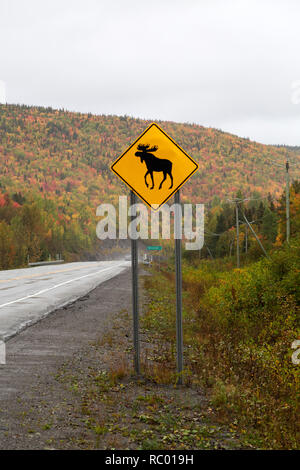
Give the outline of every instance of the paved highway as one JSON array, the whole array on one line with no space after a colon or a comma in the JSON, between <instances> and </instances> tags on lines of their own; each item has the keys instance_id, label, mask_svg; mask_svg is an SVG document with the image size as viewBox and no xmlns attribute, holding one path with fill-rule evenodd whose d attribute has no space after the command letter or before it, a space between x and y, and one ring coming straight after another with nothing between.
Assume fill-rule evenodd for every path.
<instances>
[{"instance_id":1,"label":"paved highway","mask_svg":"<svg viewBox=\"0 0 300 470\"><path fill-rule=\"evenodd\" d=\"M122 272L130 265L130 261L122 260L116 261L90 262L79 262L60 265L50 265L14 270L0 271L0 339L7 340L28 326L36 322L54 310L75 300L85 295L98 285Z\"/></svg>"}]
</instances>

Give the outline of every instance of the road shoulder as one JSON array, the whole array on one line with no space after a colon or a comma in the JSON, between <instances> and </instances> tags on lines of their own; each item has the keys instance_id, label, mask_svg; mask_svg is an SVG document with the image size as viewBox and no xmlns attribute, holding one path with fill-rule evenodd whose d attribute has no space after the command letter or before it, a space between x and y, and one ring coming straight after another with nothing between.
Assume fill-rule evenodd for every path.
<instances>
[{"instance_id":1,"label":"road shoulder","mask_svg":"<svg viewBox=\"0 0 300 470\"><path fill-rule=\"evenodd\" d=\"M0 449L38 449L44 447L44 442L41 436L43 429L37 430L41 421L49 409L55 409L63 404L73 410L75 405L76 397L69 397L69 406L65 389L56 379L56 375L59 369L74 356L80 361L81 356L91 343L97 341L110 330L113 320L123 308L129 308L131 299L130 270L126 271L103 283L91 292L75 302L55 311L39 322L24 330L6 343L6 365L0 365ZM72 431L70 425L65 425L63 432L66 438ZM66 410L67 416L70 410Z\"/></svg>"}]
</instances>

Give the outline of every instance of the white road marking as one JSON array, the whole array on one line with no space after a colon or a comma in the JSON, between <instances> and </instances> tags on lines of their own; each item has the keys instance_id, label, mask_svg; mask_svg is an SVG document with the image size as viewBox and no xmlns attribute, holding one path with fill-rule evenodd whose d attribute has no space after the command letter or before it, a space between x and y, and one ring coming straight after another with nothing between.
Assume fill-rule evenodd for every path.
<instances>
[{"instance_id":1,"label":"white road marking","mask_svg":"<svg viewBox=\"0 0 300 470\"><path fill-rule=\"evenodd\" d=\"M58 270L55 271L41 272L30 275L19 276L14 278L4 279L0 279L0 282L4 283L6 282L23 279L27 279L35 277L39 277L51 274L61 273L83 269L88 269L91 267L89 266L81 266L77 267L74 267L66 269Z\"/></svg>"},{"instance_id":2,"label":"white road marking","mask_svg":"<svg viewBox=\"0 0 300 470\"><path fill-rule=\"evenodd\" d=\"M46 289L44 289L36 293L17 299L13 301L8 302L1 305L0 304L0 308L28 299L39 295L52 290L59 287L73 282L84 278L98 274L101 272L115 268L121 266L123 263L116 265L105 268L94 273L92 273L72 279L61 283Z\"/></svg>"}]
</instances>

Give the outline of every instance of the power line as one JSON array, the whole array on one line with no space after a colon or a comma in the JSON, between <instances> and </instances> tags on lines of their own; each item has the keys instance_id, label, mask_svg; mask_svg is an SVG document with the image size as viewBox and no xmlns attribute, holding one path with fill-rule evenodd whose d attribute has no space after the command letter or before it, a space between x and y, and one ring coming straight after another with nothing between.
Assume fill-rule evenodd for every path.
<instances>
[{"instance_id":1,"label":"power line","mask_svg":"<svg viewBox=\"0 0 300 470\"><path fill-rule=\"evenodd\" d=\"M219 233L215 233L210 231L205 231L204 229L204 233L207 235L214 236L220 236L227 232L229 230L225 230L224 232Z\"/></svg>"},{"instance_id":2,"label":"power line","mask_svg":"<svg viewBox=\"0 0 300 470\"><path fill-rule=\"evenodd\" d=\"M268 195L266 196L264 196L256 198L238 198L228 199L226 200L230 203L241 202L246 202L257 201L265 199L271 199L272 201L276 198L274 196Z\"/></svg>"},{"instance_id":3,"label":"power line","mask_svg":"<svg viewBox=\"0 0 300 470\"><path fill-rule=\"evenodd\" d=\"M204 229L204 231L205 235L210 236L221 236L229 231L229 230L234 227L229 227L228 229L220 233L216 233L209 230ZM252 221L248 223L253 224L261 221L267 217L269 216L267 215L265 215L260 218ZM247 224L243 221L239 220L239 224L241 225L245 225Z\"/></svg>"},{"instance_id":4,"label":"power line","mask_svg":"<svg viewBox=\"0 0 300 470\"><path fill-rule=\"evenodd\" d=\"M287 157L284 163L281 163L268 157L267 157L265 161L269 163L274 163L276 165L285 167L286 161L293 165L299 165L300 163L300 161L295 161L289 157Z\"/></svg>"},{"instance_id":5,"label":"power line","mask_svg":"<svg viewBox=\"0 0 300 470\"><path fill-rule=\"evenodd\" d=\"M241 207L241 211L244 218L247 224L255 237L263 252L268 259L269 257L262 244L255 232L252 226L248 221Z\"/></svg>"}]
</instances>

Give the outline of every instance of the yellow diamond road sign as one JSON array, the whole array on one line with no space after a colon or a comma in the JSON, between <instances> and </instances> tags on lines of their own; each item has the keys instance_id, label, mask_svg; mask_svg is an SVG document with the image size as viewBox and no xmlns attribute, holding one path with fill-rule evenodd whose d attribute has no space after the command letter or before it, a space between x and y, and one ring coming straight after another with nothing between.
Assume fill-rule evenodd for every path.
<instances>
[{"instance_id":1,"label":"yellow diamond road sign","mask_svg":"<svg viewBox=\"0 0 300 470\"><path fill-rule=\"evenodd\" d=\"M111 166L112 171L153 210L158 210L199 168L198 164L167 135L157 124L153 123L142 134Z\"/></svg>"}]
</instances>

